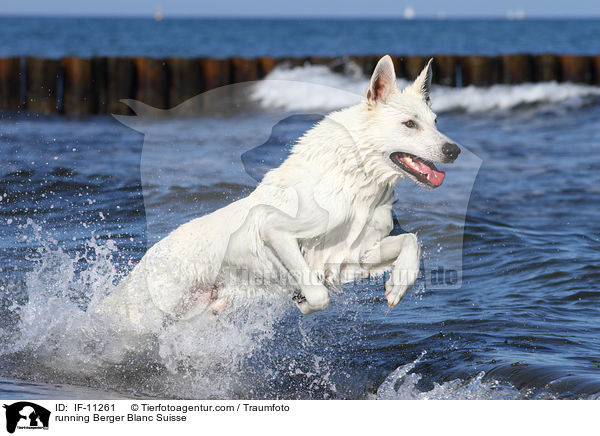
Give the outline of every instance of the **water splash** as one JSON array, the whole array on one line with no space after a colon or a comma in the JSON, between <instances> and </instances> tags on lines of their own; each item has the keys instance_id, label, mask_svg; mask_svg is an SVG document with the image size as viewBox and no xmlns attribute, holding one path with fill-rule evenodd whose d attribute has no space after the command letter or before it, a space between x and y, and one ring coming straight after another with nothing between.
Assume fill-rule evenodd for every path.
<instances>
[{"instance_id":1,"label":"water splash","mask_svg":"<svg viewBox=\"0 0 600 436\"><path fill-rule=\"evenodd\" d=\"M457 379L442 383L433 383L433 388L427 391L421 391L417 385L422 378L422 374L410 373L428 352L424 351L414 361L399 367L390 374L378 388L375 399L384 400L451 400L461 399L484 400L517 399L527 398L527 392L521 392L507 384L503 384L495 380L485 380L485 372L481 372L471 379L465 380Z\"/></svg>"},{"instance_id":2,"label":"water splash","mask_svg":"<svg viewBox=\"0 0 600 436\"><path fill-rule=\"evenodd\" d=\"M42 228L28 221L36 246L31 257L35 267L25 275L24 286L27 298L14 304L12 310L18 321L0 350L0 355L11 376L28 380L84 386L128 396L188 398L263 398L270 395L269 386L274 379L295 378L303 381L298 391L287 391L286 397L310 396L314 391L336 393L336 383L330 379L330 359L316 352L321 345L312 339L314 321L305 321L294 313L291 317L292 302L263 294L249 295L233 301L217 318L200 316L187 320L167 323L155 334L137 335L109 313L99 313L92 310L104 297L117 289L118 283L124 275L115 265L116 245L112 240L101 241L92 236L75 254L65 251L53 238L43 236ZM303 353L285 355L292 349Z\"/></svg>"},{"instance_id":3,"label":"water splash","mask_svg":"<svg viewBox=\"0 0 600 436\"><path fill-rule=\"evenodd\" d=\"M24 286L27 299L21 304L15 303L11 310L20 318L16 330L12 334L12 341L6 343L0 353L25 353L36 356L36 360L44 361L50 366L58 366L69 372L77 372L83 367L97 366L103 359L98 357L97 350L100 341L88 335L92 321L84 308L99 300L112 290L121 276L113 260L113 255L116 251L116 245L112 240L100 241L93 236L85 242L82 248L74 253L70 254L59 246L56 240L44 236L40 226L28 220L26 226L32 230L33 234L31 243L36 246L28 260L34 263L34 268L25 275Z\"/></svg>"}]
</instances>

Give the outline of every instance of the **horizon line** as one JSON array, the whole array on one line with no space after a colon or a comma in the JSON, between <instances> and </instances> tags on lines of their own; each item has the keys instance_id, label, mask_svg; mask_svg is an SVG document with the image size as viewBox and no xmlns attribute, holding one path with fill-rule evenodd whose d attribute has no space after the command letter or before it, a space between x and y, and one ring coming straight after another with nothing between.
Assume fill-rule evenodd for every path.
<instances>
[{"instance_id":1,"label":"horizon line","mask_svg":"<svg viewBox=\"0 0 600 436\"><path fill-rule=\"evenodd\" d=\"M177 14L173 14L164 14L161 20L176 19L194 19L249 20L271 19L290 20L357 20L355 19L389 21L393 20L408 21L416 21L433 20L437 21L468 20L495 20L516 21L539 20L595 20L600 19L600 15L553 15L527 15L517 18L511 18L504 15L446 15L442 17L435 15L421 15L408 19L401 14L392 16L388 15L384 16L344 15L340 16L324 15L253 15L249 14L243 15ZM94 13L83 14L75 13L6 13L0 12L0 18L116 18L129 19L133 18L144 19L154 19L154 15L150 13L128 14Z\"/></svg>"}]
</instances>

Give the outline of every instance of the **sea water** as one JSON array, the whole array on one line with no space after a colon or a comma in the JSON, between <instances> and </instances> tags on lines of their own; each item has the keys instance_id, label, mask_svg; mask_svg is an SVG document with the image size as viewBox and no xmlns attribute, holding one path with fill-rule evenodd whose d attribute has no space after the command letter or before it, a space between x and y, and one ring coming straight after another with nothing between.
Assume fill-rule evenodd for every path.
<instances>
[{"instance_id":1,"label":"sea water","mask_svg":"<svg viewBox=\"0 0 600 436\"><path fill-rule=\"evenodd\" d=\"M398 231L415 231L422 243L424 269L459 253L458 280L440 284L422 278L395 309L387 310L382 280L350 284L334 294L329 310L303 317L289 300L259 295L228 309L215 320L198 319L165 325L158 334L138 340L94 321L86 309L112 290L153 243L181 224L249 194L267 169L278 166L297 137L330 111L358 102L369 80L365 76L334 73L321 66L306 65L295 68L279 67L265 81L248 85L245 104L227 114L155 118L67 117L4 113L0 122L0 389L2 398L347 398L414 399L597 398L600 394L600 269L599 265L600 145L600 88L566 83L499 85L488 88L434 88L431 96L439 128L464 149L455 165L443 165L447 177L441 188L426 192L407 180L398 184L394 209Z\"/></svg>"}]
</instances>

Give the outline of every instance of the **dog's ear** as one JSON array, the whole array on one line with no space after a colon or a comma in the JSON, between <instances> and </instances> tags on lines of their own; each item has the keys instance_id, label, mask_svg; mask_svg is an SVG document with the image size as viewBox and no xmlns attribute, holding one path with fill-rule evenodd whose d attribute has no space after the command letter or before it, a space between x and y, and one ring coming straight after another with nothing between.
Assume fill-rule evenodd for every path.
<instances>
[{"instance_id":1,"label":"dog's ear","mask_svg":"<svg viewBox=\"0 0 600 436\"><path fill-rule=\"evenodd\" d=\"M432 57L419 75L415 80L412 86L413 90L417 93L421 95L426 102L430 105L430 94L432 78L432 63L433 59Z\"/></svg>"},{"instance_id":2,"label":"dog's ear","mask_svg":"<svg viewBox=\"0 0 600 436\"><path fill-rule=\"evenodd\" d=\"M412 86L413 90L417 93L422 96L425 101L430 105L430 94L432 78L432 64L433 58L431 58L423 69L419 75L415 80Z\"/></svg>"},{"instance_id":3,"label":"dog's ear","mask_svg":"<svg viewBox=\"0 0 600 436\"><path fill-rule=\"evenodd\" d=\"M385 55L378 62L372 75L369 87L366 93L366 99L369 104L375 104L379 102L385 102L392 93L397 89L396 84L396 77L393 63L391 58L389 55Z\"/></svg>"}]
</instances>

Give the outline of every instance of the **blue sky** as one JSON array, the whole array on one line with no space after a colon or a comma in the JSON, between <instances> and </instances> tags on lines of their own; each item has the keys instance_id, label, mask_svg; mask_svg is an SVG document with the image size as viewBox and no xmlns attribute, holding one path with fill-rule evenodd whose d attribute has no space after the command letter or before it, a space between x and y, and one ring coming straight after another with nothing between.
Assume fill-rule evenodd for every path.
<instances>
[{"instance_id":1,"label":"blue sky","mask_svg":"<svg viewBox=\"0 0 600 436\"><path fill-rule=\"evenodd\" d=\"M528 17L563 17L567 16L594 17L600 16L600 0L508 0L502 1L468 0L379 0L375 2L364 0L303 0L288 2L281 0L223 0L213 1L175 0L105 0L101 1L75 0L2 0L0 4L0 15L18 14L65 15L153 15L157 4L161 4L164 16L268 16L305 17L309 16L348 17L398 17L403 15L405 8L412 7L416 17L434 17L441 15L448 17L505 17L509 11L522 10Z\"/></svg>"}]
</instances>

